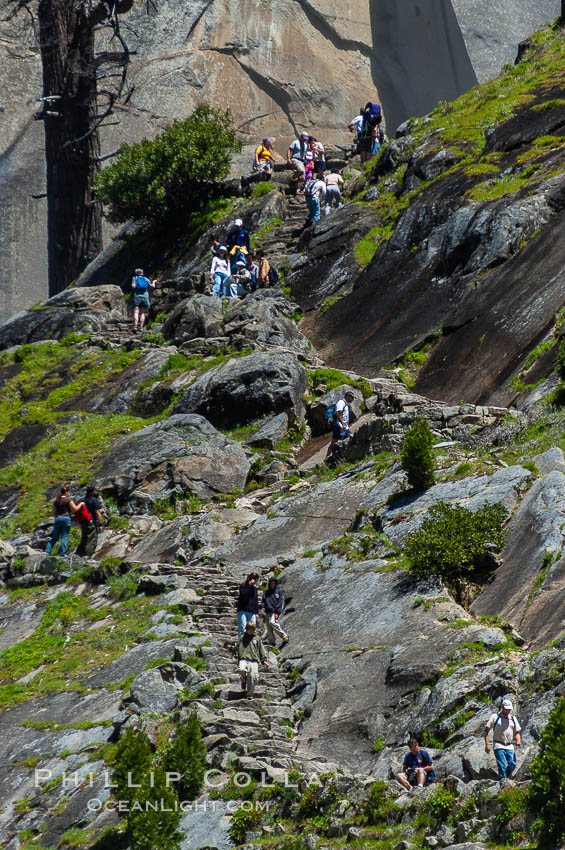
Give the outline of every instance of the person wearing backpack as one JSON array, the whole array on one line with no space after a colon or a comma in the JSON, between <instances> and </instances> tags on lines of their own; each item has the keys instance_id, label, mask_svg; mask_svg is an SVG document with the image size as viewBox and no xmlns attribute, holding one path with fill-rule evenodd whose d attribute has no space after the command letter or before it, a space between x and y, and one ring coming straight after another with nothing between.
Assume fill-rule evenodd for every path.
<instances>
[{"instance_id":1,"label":"person wearing backpack","mask_svg":"<svg viewBox=\"0 0 565 850\"><path fill-rule=\"evenodd\" d=\"M147 315L150 307L149 290L155 288L157 283L157 279L150 281L143 273L143 269L139 268L135 270L135 274L132 279L131 286L133 290L134 320L134 331L143 330Z\"/></svg>"},{"instance_id":2,"label":"person wearing backpack","mask_svg":"<svg viewBox=\"0 0 565 850\"><path fill-rule=\"evenodd\" d=\"M234 221L234 226L227 235L225 244L230 255L235 247L243 247L246 249L246 253L250 251L250 233L244 228L242 219L238 218Z\"/></svg>"},{"instance_id":3,"label":"person wearing backpack","mask_svg":"<svg viewBox=\"0 0 565 850\"><path fill-rule=\"evenodd\" d=\"M54 522L51 537L46 547L45 552L49 555L60 537L60 554L63 558L66 555L69 531L71 527L71 512L75 512L78 507L70 496L70 489L68 485L63 485L60 490L53 504L53 512Z\"/></svg>"},{"instance_id":4,"label":"person wearing backpack","mask_svg":"<svg viewBox=\"0 0 565 850\"><path fill-rule=\"evenodd\" d=\"M271 644L276 645L276 635L278 634L282 639L281 648L285 646L289 641L288 635L282 627L279 621L284 608L285 600L284 593L279 587L277 579L273 577L269 579L267 591L266 589L263 594L262 603L266 622L267 638Z\"/></svg>"},{"instance_id":5,"label":"person wearing backpack","mask_svg":"<svg viewBox=\"0 0 565 850\"><path fill-rule=\"evenodd\" d=\"M371 157L374 143L374 134L375 128L382 122L382 112L379 104L368 102L362 111L363 119L358 139L357 152L359 153L361 165L366 164Z\"/></svg>"},{"instance_id":6,"label":"person wearing backpack","mask_svg":"<svg viewBox=\"0 0 565 850\"><path fill-rule=\"evenodd\" d=\"M102 526L102 521L101 508L96 489L92 484L86 487L86 493L84 499L79 504L75 513L75 520L81 523L81 542L74 553L82 557L88 557L94 554L97 546L98 534Z\"/></svg>"},{"instance_id":7,"label":"person wearing backpack","mask_svg":"<svg viewBox=\"0 0 565 850\"><path fill-rule=\"evenodd\" d=\"M484 729L485 753L490 754L489 732L493 730L493 743L494 753L497 764L499 780L511 777L516 767L516 759L513 743L515 739L517 747L522 747L521 736L521 727L517 718L513 714L513 705L511 700L506 697L502 700L500 712L492 714Z\"/></svg>"},{"instance_id":8,"label":"person wearing backpack","mask_svg":"<svg viewBox=\"0 0 565 850\"><path fill-rule=\"evenodd\" d=\"M332 439L328 448L326 459L331 457L335 443L345 439L353 433L349 430L350 409L350 405L354 399L354 395L351 391L347 391L343 399L339 400L335 407L335 413L333 417L333 426Z\"/></svg>"},{"instance_id":9,"label":"person wearing backpack","mask_svg":"<svg viewBox=\"0 0 565 850\"><path fill-rule=\"evenodd\" d=\"M321 204L324 203L326 194L326 186L324 178L324 173L322 170L317 177L306 181L304 188L304 194L309 213L308 214L305 227L320 220L321 212Z\"/></svg>"}]
</instances>

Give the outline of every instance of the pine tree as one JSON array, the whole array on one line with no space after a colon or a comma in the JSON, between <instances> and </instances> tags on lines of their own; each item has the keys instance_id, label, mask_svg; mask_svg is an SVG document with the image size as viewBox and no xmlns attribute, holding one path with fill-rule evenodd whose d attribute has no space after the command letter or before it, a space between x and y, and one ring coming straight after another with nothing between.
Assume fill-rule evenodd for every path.
<instances>
[{"instance_id":1,"label":"pine tree","mask_svg":"<svg viewBox=\"0 0 565 850\"><path fill-rule=\"evenodd\" d=\"M139 789L133 786L140 784L149 770L152 759L152 751L150 743L146 735L140 730L128 728L118 743L112 777L112 782L117 786L113 792L116 799L131 802Z\"/></svg>"},{"instance_id":2,"label":"pine tree","mask_svg":"<svg viewBox=\"0 0 565 850\"><path fill-rule=\"evenodd\" d=\"M172 785L167 786L165 771L160 766L151 771L147 771L135 796L130 805L127 821L127 835L132 850L178 850L180 841L183 837L178 828L182 816L177 795Z\"/></svg>"},{"instance_id":3,"label":"pine tree","mask_svg":"<svg viewBox=\"0 0 565 850\"><path fill-rule=\"evenodd\" d=\"M406 433L403 443L400 460L402 469L406 472L409 486L416 490L426 489L435 483L435 458L433 450L433 436L428 422L422 418L418 418Z\"/></svg>"},{"instance_id":4,"label":"pine tree","mask_svg":"<svg viewBox=\"0 0 565 850\"><path fill-rule=\"evenodd\" d=\"M562 765L563 754L565 750L565 697L561 697L550 713L548 721L541 734L539 751L531 767L532 782L529 788L528 809L539 818L534 826L539 827L539 846L561 846L565 837L565 776Z\"/></svg>"},{"instance_id":5,"label":"pine tree","mask_svg":"<svg viewBox=\"0 0 565 850\"><path fill-rule=\"evenodd\" d=\"M181 775L180 790L182 798L186 800L192 800L196 798L203 785L205 771L206 747L202 739L201 725L196 713L192 714L178 724L173 742L165 757L165 769L170 772L177 772Z\"/></svg>"}]
</instances>

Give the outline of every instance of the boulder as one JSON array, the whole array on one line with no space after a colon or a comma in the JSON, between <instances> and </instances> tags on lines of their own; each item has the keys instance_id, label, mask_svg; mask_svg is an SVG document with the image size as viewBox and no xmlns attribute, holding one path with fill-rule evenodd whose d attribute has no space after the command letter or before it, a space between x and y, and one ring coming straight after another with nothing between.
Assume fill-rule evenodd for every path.
<instances>
[{"instance_id":1,"label":"boulder","mask_svg":"<svg viewBox=\"0 0 565 850\"><path fill-rule=\"evenodd\" d=\"M239 444L221 434L200 415L183 415L178 413L160 422L151 425L114 443L95 476L100 490L124 503L135 490L155 499L168 498L174 493L192 492L203 497L244 488L250 466L250 462Z\"/></svg>"},{"instance_id":2,"label":"boulder","mask_svg":"<svg viewBox=\"0 0 565 850\"><path fill-rule=\"evenodd\" d=\"M306 370L298 363L292 354L286 353L257 352L245 357L232 359L202 375L187 389L173 409L173 414L198 414L204 416L217 428L231 428L247 424L270 413L287 412L291 423L302 421L304 414L302 396L307 386Z\"/></svg>"},{"instance_id":3,"label":"boulder","mask_svg":"<svg viewBox=\"0 0 565 850\"><path fill-rule=\"evenodd\" d=\"M175 345L180 345L194 338L201 337L205 338L220 336L223 320L223 310L222 301L217 297L197 294L179 303L168 317L163 326L162 332L166 339L173 341Z\"/></svg>"},{"instance_id":4,"label":"boulder","mask_svg":"<svg viewBox=\"0 0 565 850\"><path fill-rule=\"evenodd\" d=\"M258 291L247 297L230 309L227 316L224 331L231 338L236 337L251 344L270 349L285 349L308 358L312 356L311 347L307 339L299 330L292 317L295 307L281 294L275 295L275 290L267 289Z\"/></svg>"},{"instance_id":5,"label":"boulder","mask_svg":"<svg viewBox=\"0 0 565 850\"><path fill-rule=\"evenodd\" d=\"M288 427L288 416L284 411L269 419L254 433L247 439L246 443L252 447L273 449L283 440L286 435Z\"/></svg>"},{"instance_id":6,"label":"boulder","mask_svg":"<svg viewBox=\"0 0 565 850\"><path fill-rule=\"evenodd\" d=\"M131 686L129 697L124 701L132 711L138 714L164 714L170 711L176 706L179 692L185 688L189 689L197 685L203 680L203 676L192 667L180 662L168 662L158 667L141 673L134 681Z\"/></svg>"},{"instance_id":7,"label":"boulder","mask_svg":"<svg viewBox=\"0 0 565 850\"><path fill-rule=\"evenodd\" d=\"M0 329L0 350L16 345L38 341L59 340L74 331L85 333L100 333L127 318L127 307L121 290L118 286L107 285L90 289L78 288L68 288L42 303L38 307L13 315Z\"/></svg>"}]
</instances>

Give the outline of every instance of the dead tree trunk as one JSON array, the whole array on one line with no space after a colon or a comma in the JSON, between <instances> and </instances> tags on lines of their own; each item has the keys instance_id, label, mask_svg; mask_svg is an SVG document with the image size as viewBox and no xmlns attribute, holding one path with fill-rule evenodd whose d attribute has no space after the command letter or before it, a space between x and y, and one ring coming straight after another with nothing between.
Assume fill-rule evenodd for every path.
<instances>
[{"instance_id":1,"label":"dead tree trunk","mask_svg":"<svg viewBox=\"0 0 565 850\"><path fill-rule=\"evenodd\" d=\"M93 199L93 182L99 167L98 161L100 153L98 129L93 127L97 103L96 67L94 51L94 28L88 13L88 4L71 0L40 0L38 7L39 31L43 73L44 111L47 184L49 291L50 296L64 289L100 251L102 246L101 213Z\"/></svg>"}]
</instances>

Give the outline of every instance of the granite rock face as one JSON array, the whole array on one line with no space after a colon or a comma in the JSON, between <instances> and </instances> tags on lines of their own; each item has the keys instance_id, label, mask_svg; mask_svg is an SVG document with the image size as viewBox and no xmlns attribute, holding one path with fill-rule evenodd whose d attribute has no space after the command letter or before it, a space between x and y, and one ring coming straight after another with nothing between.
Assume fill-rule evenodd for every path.
<instances>
[{"instance_id":1,"label":"granite rock face","mask_svg":"<svg viewBox=\"0 0 565 850\"><path fill-rule=\"evenodd\" d=\"M519 42L541 23L556 17L560 9L557 0L542 0L534 5L523 0L505 0L493 10L487 0L424 0L410 8L384 0L356 0L337 10L331 0L300 0L291 4L278 0L268 4L242 0L164 0L156 5L137 4L127 18L129 44L133 52L129 78L133 93L116 126L105 127L102 137L103 153L116 149L122 142L155 135L174 119L186 117L200 101L222 106L227 100L234 115L239 117L245 142L254 143L266 133L277 137L276 148L283 152L290 138L303 129L311 129L325 142L349 143L346 126L362 101L381 100L390 132L409 115L426 113L441 99L451 99L480 81L494 77L504 62L512 62ZM46 201L30 198L44 192L43 133L33 117L41 91L41 71L38 50L31 33L18 22L2 22L0 55L3 125L0 129L0 184L5 203L0 232L0 253L6 273L0 292L0 315L3 319L46 295ZM247 148L235 170L246 170L250 156Z\"/></svg>"}]
</instances>

